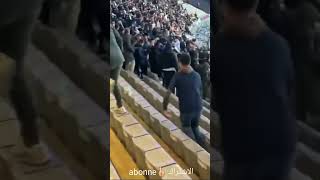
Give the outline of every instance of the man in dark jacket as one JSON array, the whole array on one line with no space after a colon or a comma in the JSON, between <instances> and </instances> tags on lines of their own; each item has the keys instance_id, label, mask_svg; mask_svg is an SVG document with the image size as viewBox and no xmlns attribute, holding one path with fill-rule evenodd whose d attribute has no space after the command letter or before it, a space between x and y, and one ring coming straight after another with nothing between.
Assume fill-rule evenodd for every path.
<instances>
[{"instance_id":1,"label":"man in dark jacket","mask_svg":"<svg viewBox=\"0 0 320 180\"><path fill-rule=\"evenodd\" d=\"M123 44L124 52L123 52L125 60L125 64L126 70L130 72L134 72L135 63L134 52L135 51L133 46L132 43L132 37L130 31L130 29L126 29L125 33L123 37Z\"/></svg>"},{"instance_id":2,"label":"man in dark jacket","mask_svg":"<svg viewBox=\"0 0 320 180\"><path fill-rule=\"evenodd\" d=\"M143 75L147 75L148 59L148 57L146 49L144 47L144 40L142 39L140 39L136 45L135 48L135 55L136 65L135 70L139 77L142 78L143 78Z\"/></svg>"},{"instance_id":3,"label":"man in dark jacket","mask_svg":"<svg viewBox=\"0 0 320 180\"><path fill-rule=\"evenodd\" d=\"M215 94L216 105L216 109L220 116L222 135L222 146L225 163L224 174L224 180L288 180L288 176L292 166L296 140L295 135L295 119L292 112L290 99L292 91L293 69L289 48L286 42L282 37L270 30L256 13L256 8L259 0L224 0L224 17L222 31L217 34L215 40L215 58L212 65L213 69L211 78Z\"/></svg>"},{"instance_id":4,"label":"man in dark jacket","mask_svg":"<svg viewBox=\"0 0 320 180\"><path fill-rule=\"evenodd\" d=\"M149 60L151 72L156 73L160 79L161 76L161 68L159 67L159 63L160 53L161 55L160 50L160 43L158 40L156 43L151 46L150 51Z\"/></svg>"},{"instance_id":5,"label":"man in dark jacket","mask_svg":"<svg viewBox=\"0 0 320 180\"><path fill-rule=\"evenodd\" d=\"M192 69L190 65L191 61L189 54L180 54L179 57L180 71L176 73L173 77L171 81L166 95L164 99L163 106L164 111L166 116L170 118L170 114L167 110L168 105L171 92L173 92L176 87L177 91L177 95L179 99L179 105L180 115L182 126L182 130L190 137L197 141L201 145L203 146L203 135L199 130L199 121L201 113L203 107L202 102L202 85L200 75Z\"/></svg>"},{"instance_id":6,"label":"man in dark jacket","mask_svg":"<svg viewBox=\"0 0 320 180\"><path fill-rule=\"evenodd\" d=\"M177 56L172 49L172 47L170 43L167 43L164 50L163 54L162 54L159 62L162 69L163 77L163 86L166 88L168 88L171 80L173 76L178 70L178 61Z\"/></svg>"}]
</instances>

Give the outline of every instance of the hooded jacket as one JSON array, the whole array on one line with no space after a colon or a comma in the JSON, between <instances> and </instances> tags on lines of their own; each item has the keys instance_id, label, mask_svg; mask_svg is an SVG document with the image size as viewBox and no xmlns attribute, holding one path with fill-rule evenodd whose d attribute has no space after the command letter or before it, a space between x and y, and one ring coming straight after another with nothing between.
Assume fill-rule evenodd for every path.
<instances>
[{"instance_id":1,"label":"hooded jacket","mask_svg":"<svg viewBox=\"0 0 320 180\"><path fill-rule=\"evenodd\" d=\"M121 50L117 41L115 33L113 28L110 28L110 63L111 69L114 69L122 65L125 60L123 54Z\"/></svg>"}]
</instances>

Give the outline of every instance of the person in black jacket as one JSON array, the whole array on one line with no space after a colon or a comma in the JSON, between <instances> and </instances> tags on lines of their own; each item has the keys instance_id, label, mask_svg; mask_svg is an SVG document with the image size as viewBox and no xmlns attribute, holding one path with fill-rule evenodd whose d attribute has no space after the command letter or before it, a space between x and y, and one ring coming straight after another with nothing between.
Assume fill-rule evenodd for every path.
<instances>
[{"instance_id":1,"label":"person in black jacket","mask_svg":"<svg viewBox=\"0 0 320 180\"><path fill-rule=\"evenodd\" d=\"M135 52L134 54L136 62L135 71L137 75L141 78L143 78L143 74L147 76L146 67L148 67L148 56L145 48L144 47L144 40L142 39L140 39L136 45L135 48Z\"/></svg>"},{"instance_id":2,"label":"person in black jacket","mask_svg":"<svg viewBox=\"0 0 320 180\"><path fill-rule=\"evenodd\" d=\"M159 62L162 69L163 77L163 86L166 88L168 88L171 80L173 76L178 70L178 60L177 56L172 49L172 47L170 43L167 43L165 47L164 51L162 54Z\"/></svg>"},{"instance_id":3,"label":"person in black jacket","mask_svg":"<svg viewBox=\"0 0 320 180\"><path fill-rule=\"evenodd\" d=\"M212 83L214 91L216 109L220 116L223 154L225 164L224 171L224 180L288 180L290 171L293 165L296 138L295 129L295 119L291 103L291 99L293 88L293 66L289 48L287 42L279 35L269 29L261 18L257 15L256 11L258 0L224 0L222 31L218 33L215 38L214 44L215 49L212 74Z\"/></svg>"},{"instance_id":4,"label":"person in black jacket","mask_svg":"<svg viewBox=\"0 0 320 180\"><path fill-rule=\"evenodd\" d=\"M160 44L162 44L158 41L153 45L151 46L150 51L149 60L151 72L152 72L158 75L159 79L161 76L161 68L159 66L159 60L161 52L160 51Z\"/></svg>"}]
</instances>

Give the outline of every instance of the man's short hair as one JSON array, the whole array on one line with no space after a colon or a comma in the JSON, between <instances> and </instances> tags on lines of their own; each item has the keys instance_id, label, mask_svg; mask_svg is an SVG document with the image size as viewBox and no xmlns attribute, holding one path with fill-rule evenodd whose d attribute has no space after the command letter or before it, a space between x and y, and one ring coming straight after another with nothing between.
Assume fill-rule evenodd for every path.
<instances>
[{"instance_id":1,"label":"man's short hair","mask_svg":"<svg viewBox=\"0 0 320 180\"><path fill-rule=\"evenodd\" d=\"M236 10L241 11L247 11L253 8L254 8L254 7L259 0L223 0L228 6Z\"/></svg>"},{"instance_id":2,"label":"man's short hair","mask_svg":"<svg viewBox=\"0 0 320 180\"><path fill-rule=\"evenodd\" d=\"M178 58L180 63L183 65L190 65L191 61L191 59L189 55L185 53L181 53L183 54L178 54Z\"/></svg>"}]
</instances>

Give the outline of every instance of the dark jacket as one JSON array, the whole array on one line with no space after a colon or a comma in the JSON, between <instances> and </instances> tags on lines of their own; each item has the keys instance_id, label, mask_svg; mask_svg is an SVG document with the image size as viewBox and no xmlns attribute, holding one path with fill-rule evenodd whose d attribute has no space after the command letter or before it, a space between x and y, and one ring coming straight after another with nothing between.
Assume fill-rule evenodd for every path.
<instances>
[{"instance_id":1,"label":"dark jacket","mask_svg":"<svg viewBox=\"0 0 320 180\"><path fill-rule=\"evenodd\" d=\"M134 50L135 52L134 45L133 47L131 40L132 42L132 36L129 34L125 34L123 37L123 53L126 61L128 62L133 61L135 60L134 55Z\"/></svg>"},{"instance_id":2,"label":"dark jacket","mask_svg":"<svg viewBox=\"0 0 320 180\"><path fill-rule=\"evenodd\" d=\"M162 70L165 69L170 68L174 68L177 72L178 70L178 59L176 53L173 52L173 50L170 50L163 52L159 60L159 63Z\"/></svg>"},{"instance_id":3,"label":"dark jacket","mask_svg":"<svg viewBox=\"0 0 320 180\"><path fill-rule=\"evenodd\" d=\"M143 65L142 66L148 65L147 52L146 50L142 45L138 44L135 47L135 51L134 55L136 63L137 66Z\"/></svg>"},{"instance_id":4,"label":"dark jacket","mask_svg":"<svg viewBox=\"0 0 320 180\"><path fill-rule=\"evenodd\" d=\"M115 30L114 32L113 28L110 28L110 63L111 69L114 69L120 66L122 66L123 62L125 61L121 50L118 43L119 41L121 44L120 38L117 42L116 38L117 39L115 35Z\"/></svg>"},{"instance_id":5,"label":"dark jacket","mask_svg":"<svg viewBox=\"0 0 320 180\"><path fill-rule=\"evenodd\" d=\"M155 73L159 74L161 70L161 68L160 68L158 63L159 63L160 54L161 54L159 49L153 46L153 47L150 48L150 52L149 59L150 67L152 72Z\"/></svg>"},{"instance_id":6,"label":"dark jacket","mask_svg":"<svg viewBox=\"0 0 320 180\"><path fill-rule=\"evenodd\" d=\"M202 103L202 85L200 75L191 68L190 67L190 71L186 72L177 72L173 77L171 81L169 86L168 91L164 99L163 105L165 110L167 109L167 106L169 102L169 98L172 91L173 92L176 87L177 91L177 96L179 99L179 109L181 113L190 113L199 112L201 111L203 106Z\"/></svg>"},{"instance_id":7,"label":"dark jacket","mask_svg":"<svg viewBox=\"0 0 320 180\"><path fill-rule=\"evenodd\" d=\"M254 161L266 157L276 155L286 155L294 151L295 143L295 123L292 111L290 98L292 93L293 69L289 48L285 40L265 26L261 19L257 17L247 21L240 21L233 25L223 27L223 31L218 33L215 39L215 55L213 63L212 77L216 109L220 116L222 132L222 142L224 158L231 161Z\"/></svg>"},{"instance_id":8,"label":"dark jacket","mask_svg":"<svg viewBox=\"0 0 320 180\"><path fill-rule=\"evenodd\" d=\"M208 81L209 79L209 73L210 65L206 62L202 62L204 63L201 63L197 65L195 70L199 73L200 76L203 83Z\"/></svg>"}]
</instances>

